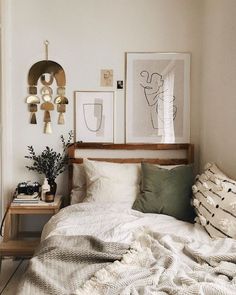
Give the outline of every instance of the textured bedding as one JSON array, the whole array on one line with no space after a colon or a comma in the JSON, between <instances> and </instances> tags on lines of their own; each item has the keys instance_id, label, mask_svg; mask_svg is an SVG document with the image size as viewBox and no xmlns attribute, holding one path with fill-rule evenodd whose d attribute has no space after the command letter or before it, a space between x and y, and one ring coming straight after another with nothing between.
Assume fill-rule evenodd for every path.
<instances>
[{"instance_id":1,"label":"textured bedding","mask_svg":"<svg viewBox=\"0 0 236 295\"><path fill-rule=\"evenodd\" d=\"M123 254L127 252L128 246L124 244L103 242L90 236L52 236L42 242L39 248L36 252L34 256L30 261L29 266L18 288L17 294L21 295L32 294L51 294L55 295L66 294L75 294L75 290L88 280L93 274L95 272L113 262L121 259Z\"/></svg>"},{"instance_id":2,"label":"textured bedding","mask_svg":"<svg viewBox=\"0 0 236 295\"><path fill-rule=\"evenodd\" d=\"M209 241L209 236L203 228L198 224L192 224L178 220L170 216L158 214L149 214L126 208L126 207L120 204L106 203L108 204L90 203L81 203L79 204L73 205L61 210L57 215L53 216L44 228L42 235L42 240L53 235L90 235L95 236L105 241L121 242L128 243L132 242L134 233L141 228L148 228L154 231L165 233L173 233L182 236L191 236L203 241Z\"/></svg>"},{"instance_id":3,"label":"textured bedding","mask_svg":"<svg viewBox=\"0 0 236 295\"><path fill-rule=\"evenodd\" d=\"M169 216L157 214L147 214L110 204L103 205L84 203L67 207L62 210L49 221L43 230L41 247L31 261L30 266L21 285L21 294L148 294L209 295L213 294L226 295L236 294L236 242L231 238L212 240L201 226L181 221ZM56 293L45 292L45 288L35 291L38 286L42 276L49 273L53 277L48 286L54 285ZM92 258L92 263L85 259L81 265L81 254L86 252L86 257ZM99 254L107 258L96 264ZM99 245L99 252L92 247ZM93 256L94 250L98 256ZM112 251L109 247L113 247Z\"/></svg>"},{"instance_id":4,"label":"textured bedding","mask_svg":"<svg viewBox=\"0 0 236 295\"><path fill-rule=\"evenodd\" d=\"M108 294L112 295L139 294L143 294L196 295L232 295L236 294L236 260L235 243L231 240L212 241L205 245L198 242L193 242L191 238L185 238L174 235L168 235L156 233L142 233L132 244L129 252L123 255L122 260L113 263L98 271L95 275L75 292L79 295L87 295L91 294L95 295ZM211 252L214 248L214 253Z\"/></svg>"}]
</instances>

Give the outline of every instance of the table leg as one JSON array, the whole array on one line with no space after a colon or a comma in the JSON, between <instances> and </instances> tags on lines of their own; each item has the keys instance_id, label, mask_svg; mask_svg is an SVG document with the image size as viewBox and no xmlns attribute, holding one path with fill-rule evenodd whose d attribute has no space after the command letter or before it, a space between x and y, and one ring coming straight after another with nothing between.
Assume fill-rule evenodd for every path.
<instances>
[{"instance_id":1,"label":"table leg","mask_svg":"<svg viewBox=\"0 0 236 295\"><path fill-rule=\"evenodd\" d=\"M11 216L11 239L14 239L18 237L19 229L19 214L13 214L15 215Z\"/></svg>"},{"instance_id":2,"label":"table leg","mask_svg":"<svg viewBox=\"0 0 236 295\"><path fill-rule=\"evenodd\" d=\"M3 241L6 242L9 240L10 240L11 236L11 215L9 211L8 212L6 216L4 228Z\"/></svg>"}]
</instances>

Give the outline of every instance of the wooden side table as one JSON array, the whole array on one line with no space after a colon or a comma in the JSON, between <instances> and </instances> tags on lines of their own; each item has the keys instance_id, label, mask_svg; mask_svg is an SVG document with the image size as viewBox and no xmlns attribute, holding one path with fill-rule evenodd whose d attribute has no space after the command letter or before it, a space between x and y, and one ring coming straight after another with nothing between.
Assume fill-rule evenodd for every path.
<instances>
[{"instance_id":1,"label":"wooden side table","mask_svg":"<svg viewBox=\"0 0 236 295\"><path fill-rule=\"evenodd\" d=\"M31 257L33 254L37 246L39 245L41 232L19 232L19 215L41 215L48 214L53 215L57 213L60 209L62 201L62 196L56 196L54 202L48 203L40 201L39 203L33 204L23 204L11 203L8 211L6 216L3 237L3 241L0 245L0 259L4 256L27 257Z\"/></svg>"}]
</instances>

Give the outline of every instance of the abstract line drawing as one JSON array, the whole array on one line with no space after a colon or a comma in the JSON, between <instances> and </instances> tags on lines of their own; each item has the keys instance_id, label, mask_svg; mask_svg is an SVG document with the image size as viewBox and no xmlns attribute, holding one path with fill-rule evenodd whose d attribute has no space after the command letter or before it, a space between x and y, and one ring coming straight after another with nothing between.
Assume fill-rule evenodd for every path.
<instances>
[{"instance_id":1,"label":"abstract line drawing","mask_svg":"<svg viewBox=\"0 0 236 295\"><path fill-rule=\"evenodd\" d=\"M75 137L75 141L89 142L112 143L114 140L114 91L75 91L74 94L75 118L74 123Z\"/></svg>"},{"instance_id":2,"label":"abstract line drawing","mask_svg":"<svg viewBox=\"0 0 236 295\"><path fill-rule=\"evenodd\" d=\"M125 139L127 143L181 143L190 141L190 53L169 53L147 52L126 52L126 68L125 101L126 111L125 116L126 120L125 135Z\"/></svg>"},{"instance_id":3,"label":"abstract line drawing","mask_svg":"<svg viewBox=\"0 0 236 295\"><path fill-rule=\"evenodd\" d=\"M155 72L151 73L143 69L140 73L141 80L140 85L143 89L144 96L148 105L150 108L150 117L152 128L159 130L159 136L166 130L173 128L173 121L175 120L177 113L177 107L173 104L176 98L173 94L174 83L172 82L173 78L170 72L165 78L159 73Z\"/></svg>"},{"instance_id":4,"label":"abstract line drawing","mask_svg":"<svg viewBox=\"0 0 236 295\"><path fill-rule=\"evenodd\" d=\"M85 124L88 130L92 132L97 132L101 129L103 116L103 104L101 103L84 103L83 106L83 116Z\"/></svg>"}]
</instances>

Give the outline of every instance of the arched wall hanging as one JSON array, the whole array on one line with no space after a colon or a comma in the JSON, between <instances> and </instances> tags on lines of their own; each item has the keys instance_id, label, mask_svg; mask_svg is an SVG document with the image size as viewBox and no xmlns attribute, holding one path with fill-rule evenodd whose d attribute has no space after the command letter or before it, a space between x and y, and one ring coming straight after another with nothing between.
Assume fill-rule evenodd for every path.
<instances>
[{"instance_id":1,"label":"arched wall hanging","mask_svg":"<svg viewBox=\"0 0 236 295\"><path fill-rule=\"evenodd\" d=\"M40 105L40 109L44 111L44 133L48 134L52 133L51 121L51 117L50 112L54 111L54 103L56 106L58 114L59 112L58 120L58 124L64 124L64 114L66 110L66 105L68 104L68 100L65 96L66 79L64 70L61 65L52 60L48 60L48 49L49 41L44 41L45 49L45 60L39 61L32 65L29 71L28 76L28 95L26 99L26 103L28 104L29 111L31 114L30 120L30 124L37 124L36 113L38 110L38 105ZM53 86L54 80L56 83L56 95L53 101ZM38 89L39 89L40 93L38 95Z\"/></svg>"}]
</instances>

